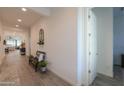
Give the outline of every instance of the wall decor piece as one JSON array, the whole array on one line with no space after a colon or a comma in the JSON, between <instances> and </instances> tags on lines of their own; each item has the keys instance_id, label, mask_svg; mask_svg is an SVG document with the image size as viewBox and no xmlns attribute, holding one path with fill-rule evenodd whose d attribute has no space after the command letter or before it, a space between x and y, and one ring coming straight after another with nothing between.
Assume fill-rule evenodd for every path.
<instances>
[{"instance_id":1,"label":"wall decor piece","mask_svg":"<svg viewBox=\"0 0 124 93\"><path fill-rule=\"evenodd\" d=\"M6 40L3 40L3 45L6 45Z\"/></svg>"},{"instance_id":2,"label":"wall decor piece","mask_svg":"<svg viewBox=\"0 0 124 93\"><path fill-rule=\"evenodd\" d=\"M40 45L44 45L44 30L42 29L40 29L39 34L39 40L38 44Z\"/></svg>"}]
</instances>

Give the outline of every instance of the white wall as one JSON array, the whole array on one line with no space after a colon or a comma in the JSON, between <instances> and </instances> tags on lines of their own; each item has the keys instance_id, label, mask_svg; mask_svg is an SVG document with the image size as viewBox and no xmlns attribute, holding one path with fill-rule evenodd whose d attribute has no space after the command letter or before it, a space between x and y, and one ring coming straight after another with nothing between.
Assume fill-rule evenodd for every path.
<instances>
[{"instance_id":1,"label":"white wall","mask_svg":"<svg viewBox=\"0 0 124 93\"><path fill-rule=\"evenodd\" d=\"M31 27L30 36L31 52L31 54L35 56L36 55L36 51L38 50L47 52L48 50L47 49L48 43L47 45L48 41L48 30L47 17L46 19L45 17L41 19ZM41 28L44 29L44 36L45 40L44 38L45 42L44 46L40 46L37 44L39 41L39 32Z\"/></svg>"},{"instance_id":2,"label":"white wall","mask_svg":"<svg viewBox=\"0 0 124 93\"><path fill-rule=\"evenodd\" d=\"M94 8L95 13L97 18L97 31L98 31L97 33L98 37L97 38L98 42L97 40L98 46L98 55L97 68L97 72L108 76L113 77L113 9L111 8Z\"/></svg>"},{"instance_id":3,"label":"white wall","mask_svg":"<svg viewBox=\"0 0 124 93\"><path fill-rule=\"evenodd\" d=\"M87 36L87 24L86 26L87 22L87 16L88 8L78 8L77 15L78 13L77 20L77 78L78 82L77 85L89 85L88 82L88 68L87 53L87 38L86 40Z\"/></svg>"},{"instance_id":4,"label":"white wall","mask_svg":"<svg viewBox=\"0 0 124 93\"><path fill-rule=\"evenodd\" d=\"M77 80L77 72L76 74L77 66L77 50L76 52L77 46L77 13L76 8L57 8L52 11L50 21L49 38L49 52L48 56L51 63L50 68L51 70L60 76L64 79L72 84L76 84Z\"/></svg>"},{"instance_id":5,"label":"white wall","mask_svg":"<svg viewBox=\"0 0 124 93\"><path fill-rule=\"evenodd\" d=\"M0 45L0 66L1 64L3 59L5 54L4 55L4 51L3 38L4 38L3 35L4 31L3 33L3 27L1 21L0 22L0 38L1 36Z\"/></svg>"},{"instance_id":6,"label":"white wall","mask_svg":"<svg viewBox=\"0 0 124 93\"><path fill-rule=\"evenodd\" d=\"M49 63L48 66L49 69L65 80L74 85L75 84L77 83L77 50L76 52L77 45L76 47L77 41L76 43L77 39L77 13L76 8L52 8L51 12L51 16L50 16L46 18L42 18L38 23L34 24L31 28L31 53L34 54L37 52L35 51L39 49L39 48L37 44L39 35L37 34L40 32L38 32L40 28L44 28L45 34L45 43L44 47L41 47L40 50L43 50L47 52L47 59Z\"/></svg>"},{"instance_id":7,"label":"white wall","mask_svg":"<svg viewBox=\"0 0 124 93\"><path fill-rule=\"evenodd\" d=\"M29 55L29 30L27 29L22 29L16 28L5 26L3 27L4 33L4 40L6 36L17 36L21 38L22 40L26 42L26 55Z\"/></svg>"},{"instance_id":8,"label":"white wall","mask_svg":"<svg viewBox=\"0 0 124 93\"><path fill-rule=\"evenodd\" d=\"M121 54L124 54L124 42L123 44L124 40L124 16L114 16L114 64L119 65L121 65Z\"/></svg>"}]
</instances>

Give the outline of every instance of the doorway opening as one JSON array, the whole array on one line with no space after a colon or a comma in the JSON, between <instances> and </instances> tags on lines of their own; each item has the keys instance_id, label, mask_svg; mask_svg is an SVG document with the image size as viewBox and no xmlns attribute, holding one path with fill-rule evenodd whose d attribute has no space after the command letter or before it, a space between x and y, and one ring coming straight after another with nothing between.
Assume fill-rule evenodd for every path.
<instances>
[{"instance_id":1,"label":"doorway opening","mask_svg":"<svg viewBox=\"0 0 124 93\"><path fill-rule=\"evenodd\" d=\"M123 7L119 7L117 8L113 8L113 44L114 42L113 47L114 45L113 50L113 57L114 57L113 59L114 73L115 78L122 82L123 82L124 74L124 42L123 44L124 38L124 30L123 32L124 26L123 27L124 23L124 9Z\"/></svg>"},{"instance_id":2,"label":"doorway opening","mask_svg":"<svg viewBox=\"0 0 124 93\"><path fill-rule=\"evenodd\" d=\"M113 34L113 30L117 30L118 27L117 26L121 23L116 23L117 25L115 26L114 27L113 22L115 25L115 18L113 21L113 8L105 8L99 7L101 8L85 8L79 9L79 19L83 18L82 19L82 24L80 20L79 21L78 40L78 61L79 67L78 72L79 72L78 76L79 84L81 81L82 85L102 85L100 86L108 85L112 86L113 85L122 85L124 84L122 80L117 78L119 77L117 72L123 72L121 71L116 69L114 63L115 65L115 61L113 64L113 57L114 59L116 58L115 55L113 56L115 50L113 51L113 47L115 48L115 43L113 44L113 38L115 39L115 32L114 33L114 37ZM118 43L122 43L123 39L122 39L118 41L116 42ZM123 21L121 25L119 25L123 27L124 21ZM121 54L123 54L123 49L122 47ZM83 25L82 29L80 25L81 24ZM123 74L121 74L122 79L123 78ZM118 31L116 31L119 35ZM82 53L79 51L83 51ZM123 36L123 34L120 35ZM116 49L118 50L117 47ZM119 20L118 22L120 22ZM115 41L114 39L114 43ZM81 17L82 16L84 17ZM120 56L121 58L121 55Z\"/></svg>"},{"instance_id":3,"label":"doorway opening","mask_svg":"<svg viewBox=\"0 0 124 93\"><path fill-rule=\"evenodd\" d=\"M117 41L118 36L116 35L120 34L117 29L121 26L124 27L120 24L119 23L121 21L117 21L113 12L115 11L114 8L92 8L92 10L96 19L96 37L97 38L96 41L97 42L96 45L97 50L96 55L96 74L97 72L96 78L93 82L92 85L123 85L123 73L122 69L119 69L119 67L114 65L116 63L114 62L116 57L115 56L115 50L117 54L118 52L116 51L120 49L120 46L118 49L117 46L119 46L119 44L117 44L121 41ZM121 54L123 54L122 50L121 50ZM115 23L116 21L117 23ZM116 43L116 47L115 46ZM117 60L116 62L118 62ZM122 19L121 20L122 22Z\"/></svg>"}]
</instances>

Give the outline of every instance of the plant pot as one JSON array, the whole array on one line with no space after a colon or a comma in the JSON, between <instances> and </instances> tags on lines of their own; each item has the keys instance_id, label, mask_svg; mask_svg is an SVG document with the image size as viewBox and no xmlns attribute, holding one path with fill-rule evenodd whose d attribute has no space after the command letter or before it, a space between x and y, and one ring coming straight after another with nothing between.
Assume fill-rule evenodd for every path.
<instances>
[{"instance_id":1,"label":"plant pot","mask_svg":"<svg viewBox=\"0 0 124 93\"><path fill-rule=\"evenodd\" d=\"M47 68L45 67L41 67L41 71L44 72L45 72Z\"/></svg>"}]
</instances>

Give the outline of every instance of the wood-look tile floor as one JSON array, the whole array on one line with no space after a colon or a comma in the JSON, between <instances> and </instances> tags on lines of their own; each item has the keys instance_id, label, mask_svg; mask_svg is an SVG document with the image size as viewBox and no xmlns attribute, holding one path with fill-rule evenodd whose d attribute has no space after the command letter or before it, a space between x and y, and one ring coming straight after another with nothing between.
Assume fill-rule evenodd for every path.
<instances>
[{"instance_id":1,"label":"wood-look tile floor","mask_svg":"<svg viewBox=\"0 0 124 93\"><path fill-rule=\"evenodd\" d=\"M112 78L104 75L98 74L92 85L95 86L124 86L124 68L122 68L118 66L114 66L114 77Z\"/></svg>"},{"instance_id":2,"label":"wood-look tile floor","mask_svg":"<svg viewBox=\"0 0 124 93\"><path fill-rule=\"evenodd\" d=\"M33 68L33 67L28 64L28 58L25 56L21 56L19 53L19 51L14 51L7 54L6 55L2 65L0 67L0 84L1 86L8 85L6 86L10 85L25 86L68 86L69 84L51 72L49 71L45 72L47 73L35 72Z\"/></svg>"}]
</instances>

